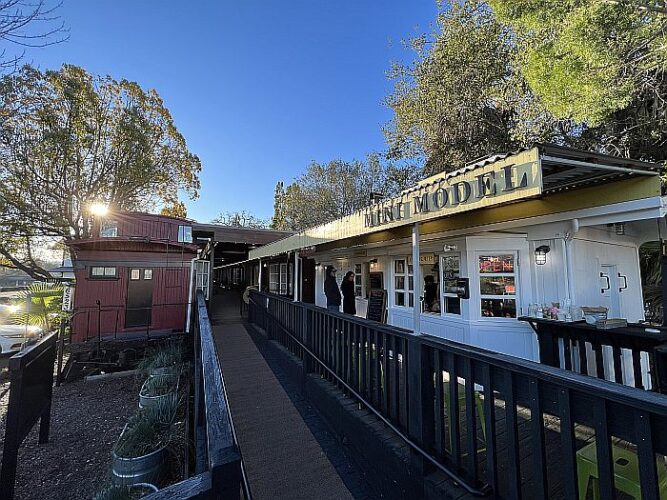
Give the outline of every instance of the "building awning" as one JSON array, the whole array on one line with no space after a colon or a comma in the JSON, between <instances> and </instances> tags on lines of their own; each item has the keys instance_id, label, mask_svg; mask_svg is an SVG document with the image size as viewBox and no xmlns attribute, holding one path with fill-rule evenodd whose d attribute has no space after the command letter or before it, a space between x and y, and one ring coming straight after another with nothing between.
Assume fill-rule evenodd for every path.
<instances>
[{"instance_id":1,"label":"building awning","mask_svg":"<svg viewBox=\"0 0 667 500\"><path fill-rule=\"evenodd\" d=\"M486 219L496 221L504 217L517 219L633 200L660 196L660 177L661 165L547 144L539 145L506 154L493 155L481 159L455 171L443 172L425 179L391 199L376 202L345 217L300 232L249 252L249 260L273 256L308 247L322 248L343 240L348 244L382 241L404 236L409 227L416 222L424 223L423 228L430 231L442 230L446 219L458 227L467 225L484 225ZM621 182L612 189L604 189L608 184Z\"/></svg>"}]
</instances>

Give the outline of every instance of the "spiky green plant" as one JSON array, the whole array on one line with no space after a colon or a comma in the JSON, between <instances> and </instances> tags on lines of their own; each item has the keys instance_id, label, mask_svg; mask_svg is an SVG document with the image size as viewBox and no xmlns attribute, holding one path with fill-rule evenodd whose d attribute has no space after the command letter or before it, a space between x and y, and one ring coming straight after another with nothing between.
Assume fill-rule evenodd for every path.
<instances>
[{"instance_id":1,"label":"spiky green plant","mask_svg":"<svg viewBox=\"0 0 667 500\"><path fill-rule=\"evenodd\" d=\"M177 388L177 377L172 375L159 375L155 376L150 376L143 387L143 391L142 392L144 396L153 397L163 396L173 391Z\"/></svg>"},{"instance_id":2,"label":"spiky green plant","mask_svg":"<svg viewBox=\"0 0 667 500\"><path fill-rule=\"evenodd\" d=\"M53 283L35 282L29 286L27 290L21 291L11 303L19 309L9 317L12 323L22 325L36 326L45 330L49 330L55 328L59 325L63 315L62 310L62 297L63 289L61 285Z\"/></svg>"},{"instance_id":3,"label":"spiky green plant","mask_svg":"<svg viewBox=\"0 0 667 500\"><path fill-rule=\"evenodd\" d=\"M177 433L173 425L175 420L179 402L176 398L170 398L159 401L149 408L141 409L131 417L124 432L120 436L114 448L116 455L123 458L134 458L146 455L165 446L179 446Z\"/></svg>"},{"instance_id":4,"label":"spiky green plant","mask_svg":"<svg viewBox=\"0 0 667 500\"><path fill-rule=\"evenodd\" d=\"M139 377L143 379L152 374L156 370L161 368L176 367L182 363L185 355L183 343L180 341L173 342L151 350L147 352L144 358L140 363L138 367Z\"/></svg>"}]
</instances>

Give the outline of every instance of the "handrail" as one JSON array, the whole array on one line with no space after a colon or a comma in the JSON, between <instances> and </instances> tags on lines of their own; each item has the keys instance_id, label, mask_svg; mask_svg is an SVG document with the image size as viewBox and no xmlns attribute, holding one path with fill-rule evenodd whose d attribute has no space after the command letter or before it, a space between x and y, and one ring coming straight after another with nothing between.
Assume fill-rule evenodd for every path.
<instances>
[{"instance_id":1,"label":"handrail","mask_svg":"<svg viewBox=\"0 0 667 500\"><path fill-rule=\"evenodd\" d=\"M360 394L340 377L322 360L290 332L281 325L277 325L298 344L311 358L319 364L350 392L356 398L408 445L425 458L433 465L462 486L470 493L477 496L486 496L489 492L487 488L481 489L475 488L469 485L466 480L451 470L440 463L427 452L394 425L377 410ZM259 305L251 297L250 301L255 305Z\"/></svg>"},{"instance_id":2,"label":"handrail","mask_svg":"<svg viewBox=\"0 0 667 500\"><path fill-rule=\"evenodd\" d=\"M524 466L532 471L531 489L541 498L548 497L547 484L556 473L567 497L577 497L577 458L583 447L594 448L598 459L598 476L602 497L611 497L614 488L613 459L617 439L636 447L639 465L641 492L647 498L658 498L656 455L667 455L667 439L659 432L667 423L667 396L639 389L428 335L416 335L406 330L292 301L276 295L252 291L249 320L265 328L269 339L275 339L303 361L304 373L314 371L341 388L366 407L397 434L419 457L458 482L470 493L484 494L488 488L498 496L517 497L523 485ZM520 463L519 452L529 436L531 445L531 463ZM497 462L496 448L502 442L507 452L504 470ZM553 452L559 455L557 472L551 471ZM487 463L483 473L477 469L482 459L483 452ZM498 411L506 427L495 420ZM500 470L509 480L498 481ZM557 429L552 428L555 417L559 422ZM484 445L481 449L478 436L483 436ZM460 425L459 418L465 419L465 426Z\"/></svg>"}]
</instances>

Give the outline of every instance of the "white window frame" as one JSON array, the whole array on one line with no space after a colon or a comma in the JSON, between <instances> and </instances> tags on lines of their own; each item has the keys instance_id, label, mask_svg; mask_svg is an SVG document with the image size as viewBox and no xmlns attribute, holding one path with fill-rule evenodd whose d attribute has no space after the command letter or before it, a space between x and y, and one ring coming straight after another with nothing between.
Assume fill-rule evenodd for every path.
<instances>
[{"instance_id":1,"label":"white window frame","mask_svg":"<svg viewBox=\"0 0 667 500\"><path fill-rule=\"evenodd\" d=\"M112 279L118 279L118 271L117 267L113 266L91 266L89 277L91 279L97 280ZM96 274L95 272L96 268L98 270L102 270L102 274Z\"/></svg>"},{"instance_id":2,"label":"white window frame","mask_svg":"<svg viewBox=\"0 0 667 500\"><path fill-rule=\"evenodd\" d=\"M177 241L181 243L193 243L192 226L188 225L178 225L178 232Z\"/></svg>"},{"instance_id":3,"label":"white window frame","mask_svg":"<svg viewBox=\"0 0 667 500\"><path fill-rule=\"evenodd\" d=\"M441 292L441 315L444 316L461 319L463 315L463 299L459 299L459 313L451 313L446 311L446 303L445 298L458 298L458 294L445 291L445 279L443 274L444 270L444 262L447 257L457 257L459 262L458 278L461 278L462 268L462 263L463 261L461 252L447 252L439 256L440 260L440 277L439 275ZM480 301L480 308L481 306L481 299Z\"/></svg>"},{"instance_id":4,"label":"white window frame","mask_svg":"<svg viewBox=\"0 0 667 500\"><path fill-rule=\"evenodd\" d=\"M276 263L269 265L269 292L278 294L280 289L280 265Z\"/></svg>"},{"instance_id":5,"label":"white window frame","mask_svg":"<svg viewBox=\"0 0 667 500\"><path fill-rule=\"evenodd\" d=\"M474 261L476 281L477 295L476 315L483 321L516 321L516 318L520 316L521 307L520 300L520 280L519 259L520 255L518 250L477 250L475 253L475 261ZM482 294L481 285L481 277L514 277L515 291L514 295L496 295ZM502 272L494 273L481 273L479 267L479 258L483 256L499 256L501 255L513 255L514 259L514 271L511 273ZM496 316L490 317L482 315L482 300L486 299L515 300L515 317L511 318L500 316Z\"/></svg>"},{"instance_id":6,"label":"white window frame","mask_svg":"<svg viewBox=\"0 0 667 500\"><path fill-rule=\"evenodd\" d=\"M400 257L392 260L392 267L391 271L392 280L391 284L392 288L392 303L394 307L409 309L413 309L415 300L414 281L414 266L413 269L413 273L409 273L409 266L407 257ZM405 293L405 305L400 305L396 303L396 293ZM396 262L402 261L404 265L404 273L396 273ZM400 277L404 277L404 288L396 288L396 277ZM410 278L413 278L413 284L412 289L410 289ZM412 305L410 305L410 296L412 296Z\"/></svg>"},{"instance_id":7,"label":"white window frame","mask_svg":"<svg viewBox=\"0 0 667 500\"><path fill-rule=\"evenodd\" d=\"M363 263L353 263L354 272L354 292L355 298L359 298L361 299L365 298L364 293L365 288L364 286L363 267ZM357 279L359 280L359 284L357 284Z\"/></svg>"}]
</instances>

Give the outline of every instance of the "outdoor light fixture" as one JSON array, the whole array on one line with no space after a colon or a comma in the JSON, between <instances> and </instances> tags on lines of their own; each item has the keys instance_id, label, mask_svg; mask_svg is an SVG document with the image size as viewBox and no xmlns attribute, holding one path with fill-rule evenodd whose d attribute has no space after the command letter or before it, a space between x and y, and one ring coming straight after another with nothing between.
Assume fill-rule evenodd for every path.
<instances>
[{"instance_id":1,"label":"outdoor light fixture","mask_svg":"<svg viewBox=\"0 0 667 500\"><path fill-rule=\"evenodd\" d=\"M92 215L100 217L106 216L109 210L107 205L103 203L93 203L90 207L90 211Z\"/></svg>"},{"instance_id":2,"label":"outdoor light fixture","mask_svg":"<svg viewBox=\"0 0 667 500\"><path fill-rule=\"evenodd\" d=\"M535 249L535 261L537 265L542 265L546 264L547 260L547 254L550 250L550 247L546 245L541 245Z\"/></svg>"},{"instance_id":3,"label":"outdoor light fixture","mask_svg":"<svg viewBox=\"0 0 667 500\"><path fill-rule=\"evenodd\" d=\"M621 235L625 235L625 224L623 223L616 223L615 225L614 223L615 231L616 235L623 236Z\"/></svg>"}]
</instances>

